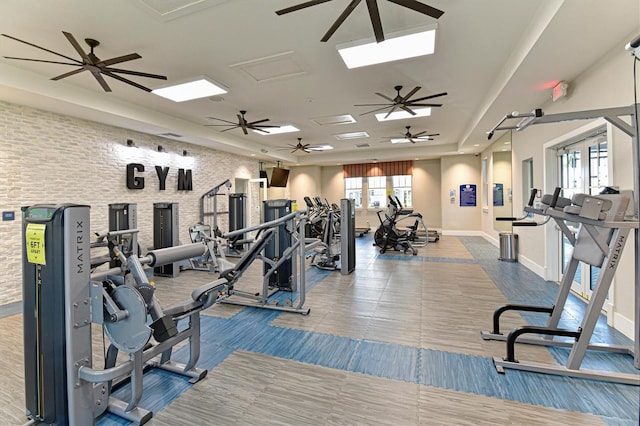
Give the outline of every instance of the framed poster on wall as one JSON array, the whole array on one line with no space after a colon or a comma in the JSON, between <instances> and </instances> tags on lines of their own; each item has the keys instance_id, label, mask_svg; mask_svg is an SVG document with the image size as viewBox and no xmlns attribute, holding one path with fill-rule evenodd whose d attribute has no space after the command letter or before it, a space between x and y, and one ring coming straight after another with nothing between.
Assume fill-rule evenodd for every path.
<instances>
[{"instance_id":1,"label":"framed poster on wall","mask_svg":"<svg viewBox=\"0 0 640 426\"><path fill-rule=\"evenodd\" d=\"M495 183L493 189L493 206L504 206L504 197L503 184L499 183Z\"/></svg>"},{"instance_id":2,"label":"framed poster on wall","mask_svg":"<svg viewBox=\"0 0 640 426\"><path fill-rule=\"evenodd\" d=\"M464 184L460 186L460 206L476 206L476 202L477 188L475 184Z\"/></svg>"}]
</instances>

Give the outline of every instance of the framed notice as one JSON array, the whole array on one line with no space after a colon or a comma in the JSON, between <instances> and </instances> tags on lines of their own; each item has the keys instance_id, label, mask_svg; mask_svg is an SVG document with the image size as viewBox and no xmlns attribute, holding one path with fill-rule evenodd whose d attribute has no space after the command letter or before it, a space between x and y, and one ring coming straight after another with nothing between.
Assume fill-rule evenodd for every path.
<instances>
[{"instance_id":1,"label":"framed notice","mask_svg":"<svg viewBox=\"0 0 640 426\"><path fill-rule=\"evenodd\" d=\"M465 184L460 186L460 206L476 206L476 202L477 188L475 184Z\"/></svg>"},{"instance_id":2,"label":"framed notice","mask_svg":"<svg viewBox=\"0 0 640 426\"><path fill-rule=\"evenodd\" d=\"M504 199L503 184L499 183L495 183L493 189L493 206L504 206Z\"/></svg>"}]
</instances>

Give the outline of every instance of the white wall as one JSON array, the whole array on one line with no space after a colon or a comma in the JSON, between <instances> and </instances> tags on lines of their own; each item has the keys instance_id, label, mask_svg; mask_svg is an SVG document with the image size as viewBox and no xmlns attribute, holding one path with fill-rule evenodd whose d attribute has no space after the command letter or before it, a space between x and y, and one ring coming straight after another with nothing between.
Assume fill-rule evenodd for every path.
<instances>
[{"instance_id":1,"label":"white wall","mask_svg":"<svg viewBox=\"0 0 640 426\"><path fill-rule=\"evenodd\" d=\"M317 195L321 196L322 192L321 183L321 166L310 166L308 167L292 167L290 173L288 185L291 199L296 200L300 209L306 209L306 205L304 201L305 196L312 198ZM332 202L338 203L338 199Z\"/></svg>"},{"instance_id":2,"label":"white wall","mask_svg":"<svg viewBox=\"0 0 640 426\"><path fill-rule=\"evenodd\" d=\"M416 160L413 164L413 176L412 180L413 192L413 210L422 214L424 221L428 229L442 229L442 213L441 182L442 176L441 163L440 159L434 159L430 160Z\"/></svg>"},{"instance_id":3,"label":"white wall","mask_svg":"<svg viewBox=\"0 0 640 426\"><path fill-rule=\"evenodd\" d=\"M258 177L258 163L251 159L166 139L21 106L0 102L0 162L3 172L0 178L0 211L15 211L15 221L0 221L0 305L21 300L21 218L20 207L40 203L78 203L91 205L91 231L101 233L108 231L108 203L137 203L140 245L143 250L153 245L153 202L179 202L180 238L183 243L189 242L188 228L199 220L199 200L201 195L226 179ZM126 188L126 163L138 162L145 166L145 189L131 190ZM193 191L177 191L177 172L178 168L191 169L193 176ZM154 166L170 167L165 190L160 192ZM126 147L126 139L132 139L138 147ZM162 145L168 152L158 154L156 145ZM226 220L221 220L221 228L226 231ZM188 150L189 156L182 157L183 148Z\"/></svg>"},{"instance_id":4,"label":"white wall","mask_svg":"<svg viewBox=\"0 0 640 426\"><path fill-rule=\"evenodd\" d=\"M633 104L634 98L632 72L633 60L621 47L629 40L627 38L615 46L611 54L604 58L587 71L570 83L569 97L556 102L542 106L546 114L625 106ZM543 188L546 193L552 192L552 185L546 178L550 172L544 168L544 155L543 144L561 137L574 129L588 125L587 121L575 121L555 124L532 126L524 131L513 133L513 163L519 166L526 158L533 158L534 166L534 187ZM616 275L614 297L613 295L614 311L612 317L613 325L631 337L633 331L634 303L633 264L634 252L632 239L628 242ZM555 260L547 259L547 250L541 250L545 245L545 235L550 232L546 227L529 227L519 230L520 259L531 266L538 274L551 268L547 263ZM633 187L630 138L618 131L613 131L609 136L613 174L610 183L624 189ZM522 200L522 181L521 170L514 174L514 200Z\"/></svg>"},{"instance_id":5,"label":"white wall","mask_svg":"<svg viewBox=\"0 0 640 426\"><path fill-rule=\"evenodd\" d=\"M442 176L441 180L442 226L443 234L467 234L479 234L481 222L480 216L481 208L481 161L479 156L467 155L455 155L441 158L441 164ZM472 184L476 185L477 194L476 207L460 206L460 185ZM455 191L455 198L452 203L450 197L450 190Z\"/></svg>"},{"instance_id":6,"label":"white wall","mask_svg":"<svg viewBox=\"0 0 640 426\"><path fill-rule=\"evenodd\" d=\"M322 167L321 172L321 183L319 196L324 199L325 198L331 203L339 203L340 199L344 198L344 189L343 166L328 166L326 167Z\"/></svg>"}]
</instances>

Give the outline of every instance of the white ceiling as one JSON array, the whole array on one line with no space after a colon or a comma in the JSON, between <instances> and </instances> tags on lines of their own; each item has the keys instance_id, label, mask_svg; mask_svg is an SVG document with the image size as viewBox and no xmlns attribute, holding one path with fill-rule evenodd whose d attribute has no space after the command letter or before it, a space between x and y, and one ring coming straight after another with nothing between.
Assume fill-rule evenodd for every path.
<instances>
[{"instance_id":1,"label":"white ceiling","mask_svg":"<svg viewBox=\"0 0 640 426\"><path fill-rule=\"evenodd\" d=\"M75 58L77 54L61 31L71 32L85 49L84 38L93 38L102 42L95 52L102 60L136 52L143 58L121 64L117 67L168 76L169 83L204 74L229 87L229 92L219 97L176 103L106 77L114 92L106 94L88 71L55 82L49 78L74 69L63 65L0 59L0 99L153 134L174 133L182 136L174 139L290 165L301 164L336 164L436 157L481 151L487 147L486 132L508 111L528 112L550 100L550 85L561 80L570 82L614 49L623 49L624 43L640 30L640 0L420 0L445 12L438 21L385 0L378 1L383 28L388 33L438 23L435 55L349 70L337 55L336 44L374 37L365 1L360 4L326 44L319 41L350 1L335 0L278 17L274 11L304 2L300 0L113 0L105 1L69 0L1 0L0 5L0 32ZM393 98L395 85L403 85L402 95L417 86L422 86L415 98L447 91L448 95L433 99L444 106L433 109L432 116L379 123L372 114L359 115L372 109L353 105L381 102L376 91ZM269 124L294 124L301 132L278 135L243 134L240 129L220 132L225 127L208 127L204 124L219 124L208 116L234 121L239 110L247 110L248 121L270 118ZM0 37L0 55L55 60L62 58L4 37ZM390 135L400 136L410 124L412 133L423 131L441 134L433 140L401 145L387 143ZM311 119L350 113L358 122L334 126L320 126ZM305 144L335 146L333 151L307 153L285 149L300 137ZM338 141L336 134L366 130L370 138ZM131 76L132 80L153 89L167 82ZM280 69L297 75L259 81L266 74ZM259 60L250 70L258 80L236 65ZM370 144L369 148L355 148L359 144Z\"/></svg>"}]
</instances>

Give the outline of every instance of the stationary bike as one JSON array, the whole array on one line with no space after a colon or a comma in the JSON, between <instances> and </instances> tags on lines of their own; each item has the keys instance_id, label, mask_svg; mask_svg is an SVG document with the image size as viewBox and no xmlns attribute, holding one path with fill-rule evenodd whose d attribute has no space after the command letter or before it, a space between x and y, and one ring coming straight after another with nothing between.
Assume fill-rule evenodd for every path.
<instances>
[{"instance_id":1,"label":"stationary bike","mask_svg":"<svg viewBox=\"0 0 640 426\"><path fill-rule=\"evenodd\" d=\"M380 253L385 253L388 248L406 253L417 255L417 250L412 246L411 241L413 238L411 231L407 232L400 231L397 227L397 222L398 216L405 214L399 199L388 194L389 202L384 220L381 215L382 211L377 212L380 223L374 234L374 245L380 248Z\"/></svg>"}]
</instances>

